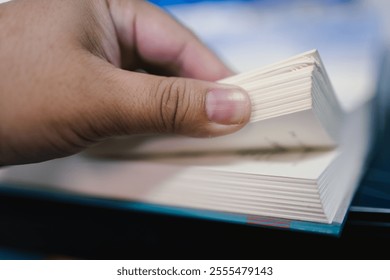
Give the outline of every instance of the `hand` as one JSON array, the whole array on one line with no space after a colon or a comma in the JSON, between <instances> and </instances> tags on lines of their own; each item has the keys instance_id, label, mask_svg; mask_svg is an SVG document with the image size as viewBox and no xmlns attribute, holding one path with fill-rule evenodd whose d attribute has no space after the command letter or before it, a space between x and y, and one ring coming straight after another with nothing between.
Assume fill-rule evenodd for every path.
<instances>
[{"instance_id":1,"label":"hand","mask_svg":"<svg viewBox=\"0 0 390 280\"><path fill-rule=\"evenodd\" d=\"M228 68L187 29L161 10L147 2L133 0L66 0L14 0L0 6L0 165L7 165L34 162L70 155L108 137L141 133L173 133L197 137L219 136L237 131L248 122L250 115L250 101L246 92L239 88L212 82L232 74Z\"/></svg>"}]
</instances>

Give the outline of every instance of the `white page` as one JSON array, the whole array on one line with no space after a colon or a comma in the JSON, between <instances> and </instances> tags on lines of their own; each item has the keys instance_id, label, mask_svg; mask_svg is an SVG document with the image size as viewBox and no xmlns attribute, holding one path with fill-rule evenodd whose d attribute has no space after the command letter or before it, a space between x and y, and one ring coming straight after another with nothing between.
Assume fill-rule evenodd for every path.
<instances>
[{"instance_id":1,"label":"white page","mask_svg":"<svg viewBox=\"0 0 390 280\"><path fill-rule=\"evenodd\" d=\"M275 181L287 178L293 179L316 180L337 155L335 151L322 152L311 152L283 153L277 154L267 153L256 155L230 155L188 158L183 157L152 160L100 160L80 155L40 163L9 167L5 168L1 174L0 181L32 184L38 186L46 186L89 194L128 199L140 198L155 188L159 188L181 176L189 176L199 171L208 172L210 176L215 172L221 172L243 174L254 174L274 177Z\"/></svg>"},{"instance_id":2,"label":"white page","mask_svg":"<svg viewBox=\"0 0 390 280\"><path fill-rule=\"evenodd\" d=\"M313 148L330 147L335 146L335 142L330 137L315 116L311 109L298 112L253 123L248 125L239 131L230 135L208 139L173 136L126 137L109 140L91 149L90 152L101 155L106 155L124 157L136 154L149 154L158 153L165 154L185 152L214 152L232 150L272 149L281 150L279 149L293 148L304 149L309 147Z\"/></svg>"},{"instance_id":3,"label":"white page","mask_svg":"<svg viewBox=\"0 0 390 280\"><path fill-rule=\"evenodd\" d=\"M83 195L174 206L209 210L224 211L235 213L259 215L268 215L281 218L290 218L322 222L327 222L316 189L316 180L338 154L334 151L327 152L310 152L251 155L230 155L188 158L181 157L177 159L172 158L152 160L100 160L79 155L41 163L16 166L5 168L0 177L0 182L23 184L31 188L47 188L57 191L64 191ZM218 175L224 173L230 176L239 175L257 175L257 196L252 195L239 188L246 180L236 180L235 191L242 195L230 195L211 183L214 174ZM297 195L287 195L276 192L263 193L263 182L274 181L276 185L279 180L291 192L298 189ZM203 190L195 188L202 182L192 178L199 178L199 173L211 180L203 184ZM300 199L302 192L313 196ZM289 182L296 182L289 186Z\"/></svg>"}]
</instances>

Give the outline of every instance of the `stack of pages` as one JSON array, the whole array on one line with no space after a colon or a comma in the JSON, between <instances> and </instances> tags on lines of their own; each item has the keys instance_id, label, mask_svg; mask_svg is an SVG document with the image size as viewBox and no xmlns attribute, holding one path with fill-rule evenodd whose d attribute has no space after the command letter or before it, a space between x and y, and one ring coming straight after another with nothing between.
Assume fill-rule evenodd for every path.
<instances>
[{"instance_id":1,"label":"stack of pages","mask_svg":"<svg viewBox=\"0 0 390 280\"><path fill-rule=\"evenodd\" d=\"M340 106L322 62L317 51L310 51L279 63L224 79L220 82L241 86L250 93L253 108L250 124L235 134L209 139L198 139L175 136L148 136L126 137L109 140L79 155L40 163L4 168L0 171L0 182L4 185L48 190L91 198L100 198L113 203L125 203L130 208L215 219L243 223L335 234L339 233L348 208L364 170L372 140L372 99L351 111L346 111Z\"/></svg>"}]
</instances>

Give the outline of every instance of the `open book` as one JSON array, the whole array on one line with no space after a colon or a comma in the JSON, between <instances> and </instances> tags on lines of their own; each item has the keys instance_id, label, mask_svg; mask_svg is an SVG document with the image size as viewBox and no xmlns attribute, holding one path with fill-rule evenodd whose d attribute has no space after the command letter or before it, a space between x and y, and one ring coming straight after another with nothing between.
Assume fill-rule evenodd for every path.
<instances>
[{"instance_id":1,"label":"open book","mask_svg":"<svg viewBox=\"0 0 390 280\"><path fill-rule=\"evenodd\" d=\"M241 86L249 92L253 107L250 124L238 132L231 135L207 139L198 139L175 136L141 136L112 139L78 155L36 164L5 168L0 171L0 180L2 184L30 186L83 197L101 198L112 203L124 203L130 208L244 223L334 234L339 233L350 203L363 173L372 142L372 100L368 100L352 110L345 110L339 103L318 52L313 50L272 65L225 79L220 82Z\"/></svg>"}]
</instances>

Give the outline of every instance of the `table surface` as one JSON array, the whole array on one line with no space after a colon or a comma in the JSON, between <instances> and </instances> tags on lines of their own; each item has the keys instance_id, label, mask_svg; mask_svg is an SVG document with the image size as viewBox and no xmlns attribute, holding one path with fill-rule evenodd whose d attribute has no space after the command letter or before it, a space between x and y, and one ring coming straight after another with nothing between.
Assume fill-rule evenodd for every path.
<instances>
[{"instance_id":1,"label":"table surface","mask_svg":"<svg viewBox=\"0 0 390 280\"><path fill-rule=\"evenodd\" d=\"M388 254L380 253L390 251L390 214L379 213L350 212L342 234L338 237L287 231L196 219L97 207L18 196L7 194L0 194L0 246L8 250L26 252L26 259L37 258L49 258L53 256L62 256L79 259L233 259L241 258L256 259L371 259L389 258ZM18 258L17 254L9 257Z\"/></svg>"}]
</instances>

